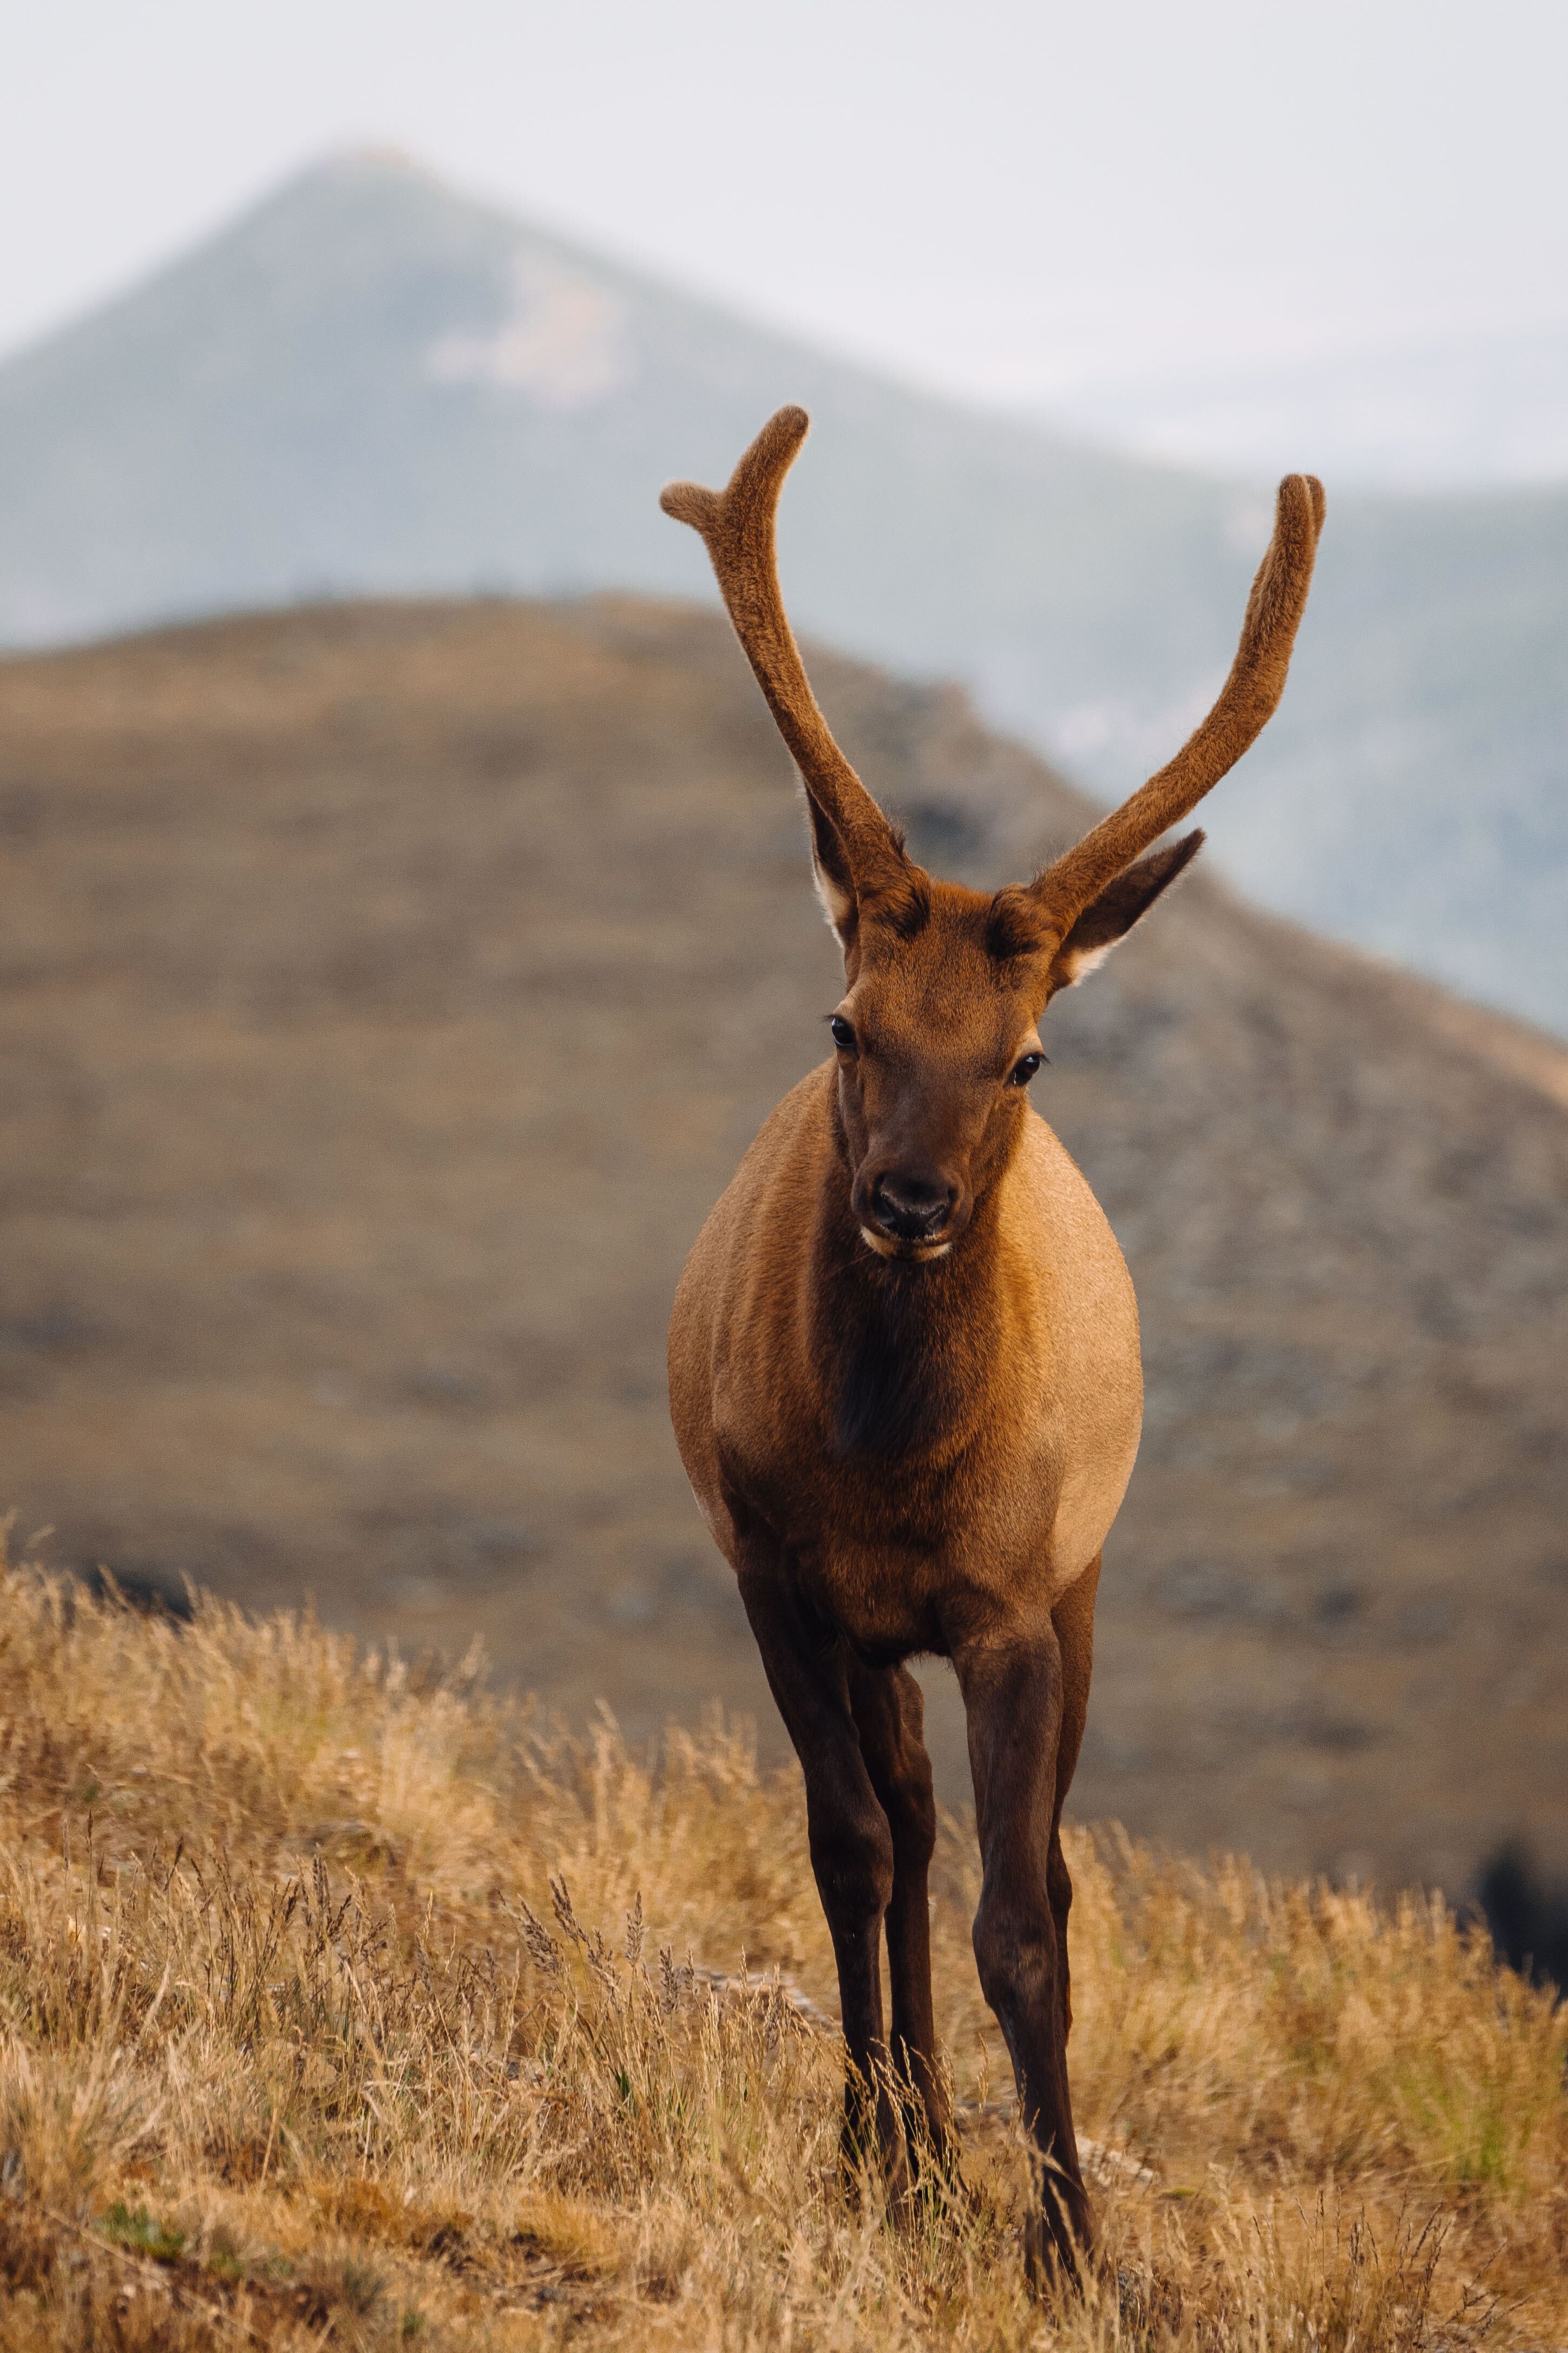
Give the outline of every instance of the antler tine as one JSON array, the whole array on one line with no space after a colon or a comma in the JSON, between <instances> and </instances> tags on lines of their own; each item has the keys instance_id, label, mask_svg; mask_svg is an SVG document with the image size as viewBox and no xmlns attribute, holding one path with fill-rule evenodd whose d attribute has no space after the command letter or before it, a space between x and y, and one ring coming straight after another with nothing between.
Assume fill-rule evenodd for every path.
<instances>
[{"instance_id":1,"label":"antler tine","mask_svg":"<svg viewBox=\"0 0 1568 2353\"><path fill-rule=\"evenodd\" d=\"M1252 586L1235 662L1213 709L1174 758L1041 874L1028 892L1058 937L1064 938L1077 917L1136 857L1196 805L1247 751L1277 708L1284 687L1297 630L1306 602L1326 506L1322 484L1313 476L1292 474L1279 483L1273 536Z\"/></svg>"},{"instance_id":2,"label":"antler tine","mask_svg":"<svg viewBox=\"0 0 1568 2353\"><path fill-rule=\"evenodd\" d=\"M862 886L890 863L906 871L888 821L837 745L813 694L784 608L777 576L774 521L782 483L810 427L807 413L796 405L778 409L745 451L722 494L685 480L668 484L659 497L664 512L697 530L706 545L732 626L806 788L838 834L846 857Z\"/></svg>"}]
</instances>

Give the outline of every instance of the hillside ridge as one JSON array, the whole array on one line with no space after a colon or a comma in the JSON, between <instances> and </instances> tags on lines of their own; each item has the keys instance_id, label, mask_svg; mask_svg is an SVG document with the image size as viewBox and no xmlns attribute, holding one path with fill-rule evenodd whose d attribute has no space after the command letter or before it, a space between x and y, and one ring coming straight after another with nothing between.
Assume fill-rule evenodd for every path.
<instances>
[{"instance_id":1,"label":"hillside ridge","mask_svg":"<svg viewBox=\"0 0 1568 2353\"><path fill-rule=\"evenodd\" d=\"M605 1698L636 1739L720 1696L783 1745L731 1578L696 1515L667 1428L663 1329L682 1256L763 1115L814 1060L841 980L808 883L792 772L729 632L705 610L610 598L320 607L0 664L0 1461L21 1537L49 1525L48 1557L179 1598L185 1577L263 1609L313 1595L331 1623L454 1653L482 1635L499 1671L581 1716ZM1484 1860L1517 1840L1551 1876L1568 1867L1568 1757L1552 1664L1568 1637L1567 1113L1540 1083L1542 1041L1247 907L1199 874L1052 1018L1038 1104L1087 1172L1128 1251L1142 1305L1149 1405L1139 1468L1107 1556L1092 1716L1074 1804L1189 1851L1245 1848L1267 1866L1470 1889ZM1083 825L1087 807L1022 746L986 733L954 690L910 686L813 649L813 676L849 754L935 869L982 883L1025 872ZM962 1799L966 1766L950 1675L926 1678L943 1790Z\"/></svg>"}]
</instances>

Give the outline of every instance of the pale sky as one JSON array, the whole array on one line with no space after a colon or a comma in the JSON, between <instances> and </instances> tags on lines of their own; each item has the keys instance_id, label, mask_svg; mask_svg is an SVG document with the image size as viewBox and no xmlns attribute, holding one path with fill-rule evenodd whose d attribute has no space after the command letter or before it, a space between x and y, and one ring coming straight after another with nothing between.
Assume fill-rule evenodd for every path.
<instances>
[{"instance_id":1,"label":"pale sky","mask_svg":"<svg viewBox=\"0 0 1568 2353\"><path fill-rule=\"evenodd\" d=\"M1568 8L1562 0L795 0L789 8L730 0L53 0L7 10L0 35L0 194L9 231L0 279L0 349L10 349L193 242L295 168L349 144L400 146L454 182L821 342L965 396L1030 403L1070 398L1086 387L1202 380L1375 348L1568 324Z\"/></svg>"}]
</instances>

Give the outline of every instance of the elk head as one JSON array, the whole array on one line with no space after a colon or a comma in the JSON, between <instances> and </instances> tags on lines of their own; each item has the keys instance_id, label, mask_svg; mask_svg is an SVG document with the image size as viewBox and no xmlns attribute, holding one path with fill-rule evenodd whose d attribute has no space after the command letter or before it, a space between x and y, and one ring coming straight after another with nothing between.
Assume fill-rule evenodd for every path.
<instances>
[{"instance_id":1,"label":"elk head","mask_svg":"<svg viewBox=\"0 0 1568 2353\"><path fill-rule=\"evenodd\" d=\"M805 412L792 406L776 412L742 459L722 494L683 481L665 488L660 505L703 537L734 629L797 767L805 795L816 888L844 954L847 992L829 1019L838 1063L838 1125L854 1213L865 1242L881 1257L921 1264L946 1255L1010 1157L1020 1133L1026 1086L1044 1059L1037 1027L1051 996L1096 966L1191 860L1205 838L1199 829L1165 847L1152 847L1237 763L1277 708L1307 595L1325 505L1316 478L1291 474L1279 484L1274 535L1253 585L1236 659L1215 707L1176 756L1032 881L988 894L935 881L918 866L836 743L814 698L783 604L776 572L773 523L781 484L809 427Z\"/></svg>"}]
</instances>

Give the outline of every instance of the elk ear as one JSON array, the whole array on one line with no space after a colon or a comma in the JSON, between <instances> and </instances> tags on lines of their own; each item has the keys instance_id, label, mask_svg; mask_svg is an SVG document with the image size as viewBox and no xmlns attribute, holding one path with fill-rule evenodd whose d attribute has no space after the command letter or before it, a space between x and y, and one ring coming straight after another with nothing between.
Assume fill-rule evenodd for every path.
<instances>
[{"instance_id":1,"label":"elk ear","mask_svg":"<svg viewBox=\"0 0 1568 2353\"><path fill-rule=\"evenodd\" d=\"M810 833L814 884L826 918L841 947L847 953L854 936L858 916L858 902L851 871L837 829L808 788L805 792Z\"/></svg>"},{"instance_id":2,"label":"elk ear","mask_svg":"<svg viewBox=\"0 0 1568 2353\"><path fill-rule=\"evenodd\" d=\"M1052 963L1051 976L1053 989L1073 985L1097 967L1192 860L1205 839L1203 829L1196 829L1172 845L1152 851L1123 870L1077 918Z\"/></svg>"}]
</instances>

